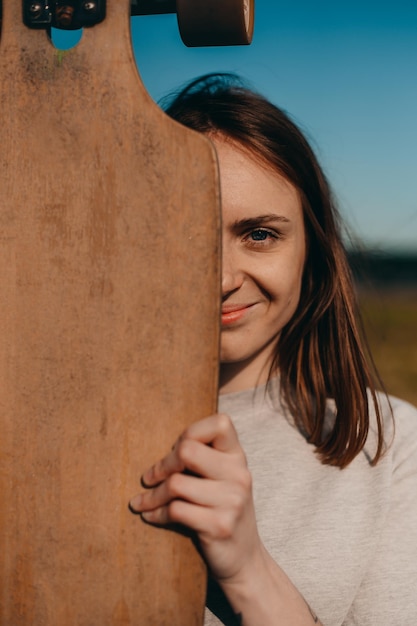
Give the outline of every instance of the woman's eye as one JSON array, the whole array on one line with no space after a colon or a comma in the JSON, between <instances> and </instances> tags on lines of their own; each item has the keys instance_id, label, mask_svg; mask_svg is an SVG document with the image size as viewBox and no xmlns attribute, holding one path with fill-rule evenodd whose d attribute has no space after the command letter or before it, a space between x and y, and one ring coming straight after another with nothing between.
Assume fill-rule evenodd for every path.
<instances>
[{"instance_id":1,"label":"woman's eye","mask_svg":"<svg viewBox=\"0 0 417 626\"><path fill-rule=\"evenodd\" d=\"M258 229L256 230L255 230L250 233L250 237L255 241L265 241L271 234L270 232L263 229Z\"/></svg>"},{"instance_id":2,"label":"woman's eye","mask_svg":"<svg viewBox=\"0 0 417 626\"><path fill-rule=\"evenodd\" d=\"M249 228L241 233L240 235L242 243L249 249L256 251L268 251L272 248L273 250L282 237L280 233L274 229L259 226L261 227L255 227Z\"/></svg>"},{"instance_id":3,"label":"woman's eye","mask_svg":"<svg viewBox=\"0 0 417 626\"><path fill-rule=\"evenodd\" d=\"M263 228L257 228L248 232L246 236L245 235L245 240L248 244L264 246L270 244L279 239L278 234L273 231Z\"/></svg>"}]
</instances>

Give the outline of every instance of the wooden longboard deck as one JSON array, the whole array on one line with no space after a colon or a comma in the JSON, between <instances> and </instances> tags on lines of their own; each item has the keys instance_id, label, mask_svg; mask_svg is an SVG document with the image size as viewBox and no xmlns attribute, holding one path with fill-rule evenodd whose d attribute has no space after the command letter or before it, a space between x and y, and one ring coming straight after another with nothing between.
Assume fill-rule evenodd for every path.
<instances>
[{"instance_id":1,"label":"wooden longboard deck","mask_svg":"<svg viewBox=\"0 0 417 626\"><path fill-rule=\"evenodd\" d=\"M149 98L137 73L130 42L129 0L108 0L105 22L84 31L81 43L69 52L57 52L43 31L31 30L22 25L20 1L3 0L3 27L0 49L0 264L0 433L0 626L196 626L202 624L205 593L205 569L189 538L146 525L128 510L128 500L140 489L139 478L144 469L167 452L186 424L215 411L217 392L219 277L219 196L215 153L208 141L170 121Z\"/></svg>"}]
</instances>

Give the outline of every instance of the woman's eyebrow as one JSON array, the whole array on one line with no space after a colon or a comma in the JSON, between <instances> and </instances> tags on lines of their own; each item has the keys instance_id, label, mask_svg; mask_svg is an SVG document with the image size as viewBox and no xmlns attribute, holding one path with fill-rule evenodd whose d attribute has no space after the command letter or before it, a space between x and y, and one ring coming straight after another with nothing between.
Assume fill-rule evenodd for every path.
<instances>
[{"instance_id":1,"label":"woman's eyebrow","mask_svg":"<svg viewBox=\"0 0 417 626\"><path fill-rule=\"evenodd\" d=\"M284 216L275 214L267 214L265 215L261 215L251 218L246 218L233 222L232 227L234 229L246 229L255 228L271 222L282 223L290 223L290 219Z\"/></svg>"}]
</instances>

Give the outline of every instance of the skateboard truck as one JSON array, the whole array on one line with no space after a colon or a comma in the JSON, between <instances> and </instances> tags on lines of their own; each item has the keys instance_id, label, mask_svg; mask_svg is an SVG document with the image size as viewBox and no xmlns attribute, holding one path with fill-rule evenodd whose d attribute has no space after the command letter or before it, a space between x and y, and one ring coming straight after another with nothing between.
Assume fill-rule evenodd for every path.
<instances>
[{"instance_id":1,"label":"skateboard truck","mask_svg":"<svg viewBox=\"0 0 417 626\"><path fill-rule=\"evenodd\" d=\"M90 27L104 20L105 16L105 0L23 0L23 18L26 25L31 28L46 28L53 27L61 29L72 30L79 29L85 27Z\"/></svg>"}]
</instances>

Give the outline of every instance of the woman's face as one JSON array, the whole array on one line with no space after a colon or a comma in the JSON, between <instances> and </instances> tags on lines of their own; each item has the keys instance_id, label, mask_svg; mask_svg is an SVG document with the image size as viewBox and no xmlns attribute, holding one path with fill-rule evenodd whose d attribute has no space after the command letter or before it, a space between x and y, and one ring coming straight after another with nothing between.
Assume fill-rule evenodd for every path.
<instances>
[{"instance_id":1,"label":"woman's face","mask_svg":"<svg viewBox=\"0 0 417 626\"><path fill-rule=\"evenodd\" d=\"M275 347L282 329L293 316L299 301L306 251L305 230L301 202L296 188L274 170L264 167L249 154L232 143L214 138L219 160L222 199L223 239L221 365L221 392L236 391L254 386L266 381Z\"/></svg>"}]
</instances>

